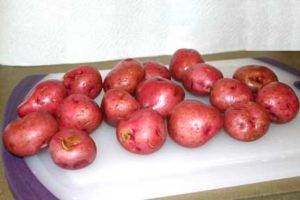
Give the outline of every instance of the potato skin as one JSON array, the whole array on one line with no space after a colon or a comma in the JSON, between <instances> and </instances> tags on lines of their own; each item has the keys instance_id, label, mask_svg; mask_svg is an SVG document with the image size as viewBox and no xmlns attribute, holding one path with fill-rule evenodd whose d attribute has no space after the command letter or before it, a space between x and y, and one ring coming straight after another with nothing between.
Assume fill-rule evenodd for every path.
<instances>
[{"instance_id":1,"label":"potato skin","mask_svg":"<svg viewBox=\"0 0 300 200\"><path fill-rule=\"evenodd\" d=\"M120 89L109 89L104 95L101 104L101 106L103 113L105 121L111 125L114 126L122 119L132 112L139 109L140 105L134 97L124 90Z\"/></svg>"},{"instance_id":2,"label":"potato skin","mask_svg":"<svg viewBox=\"0 0 300 200\"><path fill-rule=\"evenodd\" d=\"M192 148L198 147L205 144L208 141L220 131L223 126L223 119L221 113L215 108L211 106L196 100L184 100L175 107L171 112L167 120L168 130L170 137L178 144L185 147Z\"/></svg>"},{"instance_id":3,"label":"potato skin","mask_svg":"<svg viewBox=\"0 0 300 200\"><path fill-rule=\"evenodd\" d=\"M109 90L110 89L122 89L130 93L130 94L134 95L137 86L145 77L145 72L143 68L141 63L137 60L135 59L129 58L119 62L107 75L104 80L103 87L105 92Z\"/></svg>"},{"instance_id":4,"label":"potato skin","mask_svg":"<svg viewBox=\"0 0 300 200\"><path fill-rule=\"evenodd\" d=\"M42 111L37 111L28 114L22 118L19 118L10 122L5 128L3 132L3 141L4 145L8 151L15 155L20 157L29 156L36 154L44 148L48 146L51 138L58 130L58 126L57 122L54 117L50 114L46 112Z\"/></svg>"},{"instance_id":5,"label":"potato skin","mask_svg":"<svg viewBox=\"0 0 300 200\"><path fill-rule=\"evenodd\" d=\"M62 82L62 81L52 79L50 80L46 80L39 83L33 88L31 90L29 93L28 97L17 107L17 112L20 117L22 117L32 112L39 111L44 111L53 114L55 113L57 108L59 105L67 95L67 92Z\"/></svg>"},{"instance_id":6,"label":"potato skin","mask_svg":"<svg viewBox=\"0 0 300 200\"><path fill-rule=\"evenodd\" d=\"M102 89L102 78L100 72L94 67L86 65L82 65L74 68L64 74L63 81L68 93L68 95L73 94L84 94L93 99L97 97L100 93Z\"/></svg>"},{"instance_id":7,"label":"potato skin","mask_svg":"<svg viewBox=\"0 0 300 200\"><path fill-rule=\"evenodd\" d=\"M214 83L218 80L222 78L223 78L223 76L222 72L213 66L205 63L198 63L200 64L195 64L186 70L182 77L182 83L185 89L189 91L191 93L197 96L202 96L209 95L210 92Z\"/></svg>"},{"instance_id":8,"label":"potato skin","mask_svg":"<svg viewBox=\"0 0 300 200\"><path fill-rule=\"evenodd\" d=\"M233 75L233 78L238 80L245 84L251 89L253 93L255 93L265 85L269 83L274 81L278 81L278 79L276 75L272 70L265 66L259 65L245 65L236 70Z\"/></svg>"},{"instance_id":9,"label":"potato skin","mask_svg":"<svg viewBox=\"0 0 300 200\"><path fill-rule=\"evenodd\" d=\"M133 153L140 154L150 154L155 152L159 150L166 141L167 133L163 118L158 112L149 108L141 109L133 112L128 115L118 123L116 131L118 141L125 149Z\"/></svg>"},{"instance_id":10,"label":"potato skin","mask_svg":"<svg viewBox=\"0 0 300 200\"><path fill-rule=\"evenodd\" d=\"M74 170L83 168L91 164L95 160L97 153L97 148L95 143L93 140L86 132L74 129L65 129L56 133L52 138L49 145L49 150L51 157L55 164L62 168Z\"/></svg>"},{"instance_id":11,"label":"potato skin","mask_svg":"<svg viewBox=\"0 0 300 200\"><path fill-rule=\"evenodd\" d=\"M171 80L171 75L167 67L161 63L157 61L146 61L142 63L145 71L145 79L148 79L157 76Z\"/></svg>"},{"instance_id":12,"label":"potato skin","mask_svg":"<svg viewBox=\"0 0 300 200\"><path fill-rule=\"evenodd\" d=\"M254 97L250 88L246 85L235 79L227 78L223 78L215 82L212 88L209 99L211 104L218 109L223 112L231 105L237 102L246 101L250 101L254 100Z\"/></svg>"},{"instance_id":13,"label":"potato skin","mask_svg":"<svg viewBox=\"0 0 300 200\"><path fill-rule=\"evenodd\" d=\"M266 134L269 128L270 122L269 116L263 107L256 103L252 101L245 101L243 102L239 102L232 105L225 111L224 116L224 128L229 135L238 140L247 142L256 140L260 138Z\"/></svg>"},{"instance_id":14,"label":"potato skin","mask_svg":"<svg viewBox=\"0 0 300 200\"><path fill-rule=\"evenodd\" d=\"M259 90L256 97L255 101L263 107L265 108L268 113L271 120L272 121L279 124L286 123L290 121L296 117L298 113L299 109L299 101L297 96L293 90L290 86L284 83L280 82L270 82Z\"/></svg>"},{"instance_id":15,"label":"potato skin","mask_svg":"<svg viewBox=\"0 0 300 200\"><path fill-rule=\"evenodd\" d=\"M175 80L180 81L182 80L182 77L184 73L188 68L194 64L201 63L205 62L201 55L197 50L191 49L182 48L175 51L175 52L172 56L170 61L169 68L171 75Z\"/></svg>"},{"instance_id":16,"label":"potato skin","mask_svg":"<svg viewBox=\"0 0 300 200\"><path fill-rule=\"evenodd\" d=\"M185 93L182 87L167 79L159 77L153 77L142 82L138 87L136 93L136 98L137 100L143 108L151 108L157 111L164 117L166 117L169 113L172 108L184 99L185 95Z\"/></svg>"},{"instance_id":17,"label":"potato skin","mask_svg":"<svg viewBox=\"0 0 300 200\"><path fill-rule=\"evenodd\" d=\"M101 125L103 118L102 112L100 107L90 98L83 94L73 94L66 97L58 108L56 114L57 119L60 129L76 129L90 133L94 130Z\"/></svg>"}]
</instances>

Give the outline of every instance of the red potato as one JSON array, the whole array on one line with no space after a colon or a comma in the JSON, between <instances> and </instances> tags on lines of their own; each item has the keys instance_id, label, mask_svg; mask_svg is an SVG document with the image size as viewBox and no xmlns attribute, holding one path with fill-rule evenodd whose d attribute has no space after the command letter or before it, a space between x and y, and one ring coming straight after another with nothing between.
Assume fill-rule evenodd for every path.
<instances>
[{"instance_id":1,"label":"red potato","mask_svg":"<svg viewBox=\"0 0 300 200\"><path fill-rule=\"evenodd\" d=\"M241 67L237 70L234 73L233 78L238 80L247 85L253 91L251 92L257 93L257 91L269 82L278 81L278 79L276 75L272 70L265 66L257 65L247 65Z\"/></svg>"},{"instance_id":2,"label":"red potato","mask_svg":"<svg viewBox=\"0 0 300 200\"><path fill-rule=\"evenodd\" d=\"M97 150L95 142L93 140L86 132L74 129L65 129L60 131L54 135L50 142L49 149L51 157L55 164L62 168L74 170L83 168L91 164L95 159L97 154Z\"/></svg>"},{"instance_id":3,"label":"red potato","mask_svg":"<svg viewBox=\"0 0 300 200\"><path fill-rule=\"evenodd\" d=\"M143 108L151 108L154 110L158 111L163 117L167 116L171 109L180 102L184 99L185 95L184 89L170 80L164 78L158 77L153 77L155 78L148 79L142 82L138 87L136 93L136 98L137 100Z\"/></svg>"},{"instance_id":4,"label":"red potato","mask_svg":"<svg viewBox=\"0 0 300 200\"><path fill-rule=\"evenodd\" d=\"M259 90L256 97L256 102L266 109L268 113L271 120L272 121L279 124L286 123L290 121L296 117L298 113L299 109L299 101L297 96L293 90L290 86L284 83L280 82L270 82Z\"/></svg>"},{"instance_id":5,"label":"red potato","mask_svg":"<svg viewBox=\"0 0 300 200\"><path fill-rule=\"evenodd\" d=\"M103 87L105 92L109 90L110 89L122 89L130 93L130 94L134 94L137 86L140 82L144 80L145 76L145 72L142 65L138 60L130 58L129 58L119 62L107 75L104 80Z\"/></svg>"},{"instance_id":6,"label":"red potato","mask_svg":"<svg viewBox=\"0 0 300 200\"><path fill-rule=\"evenodd\" d=\"M116 131L118 140L123 147L127 150L133 153L140 154L150 154L155 152L159 150L166 141L167 133L163 118L155 111L151 109L141 109L136 111L135 111L130 114L125 118L118 123Z\"/></svg>"},{"instance_id":7,"label":"red potato","mask_svg":"<svg viewBox=\"0 0 300 200\"><path fill-rule=\"evenodd\" d=\"M73 94L66 97L58 108L56 114L57 120L59 124L60 129L76 129L84 131L90 133L98 127L102 122L103 118L101 108L91 99L85 95L81 94Z\"/></svg>"},{"instance_id":8,"label":"red potato","mask_svg":"<svg viewBox=\"0 0 300 200\"><path fill-rule=\"evenodd\" d=\"M204 60L201 55L197 50L191 49L181 48L183 49L178 49L172 56L170 62L169 68L171 75L175 80L180 81L182 80L182 77L185 71L190 67L195 64L200 63L204 63Z\"/></svg>"},{"instance_id":9,"label":"red potato","mask_svg":"<svg viewBox=\"0 0 300 200\"><path fill-rule=\"evenodd\" d=\"M62 82L58 80L50 79L52 80L46 80L39 83L33 88L31 90L29 93L28 97L17 107L17 112L20 117L22 117L32 112L39 111L45 111L53 114L57 111L56 110L59 105L67 95L67 92Z\"/></svg>"},{"instance_id":10,"label":"red potato","mask_svg":"<svg viewBox=\"0 0 300 200\"><path fill-rule=\"evenodd\" d=\"M3 141L4 145L8 151L15 155L20 157L29 156L36 154L46 147L50 141L51 137L58 131L58 125L54 117L50 114L46 112L42 111L36 111L29 114L22 118L19 118L10 122L5 128L3 132Z\"/></svg>"},{"instance_id":11,"label":"red potato","mask_svg":"<svg viewBox=\"0 0 300 200\"><path fill-rule=\"evenodd\" d=\"M93 99L97 97L100 93L102 89L102 78L100 73L96 68L91 66L83 65L72 69L66 73L65 74L63 78L63 82L65 86L67 89L68 95L73 94L84 94Z\"/></svg>"},{"instance_id":12,"label":"red potato","mask_svg":"<svg viewBox=\"0 0 300 200\"><path fill-rule=\"evenodd\" d=\"M210 103L221 111L224 112L228 107L237 102L246 101L252 101L254 98L250 88L236 79L224 78L215 82L212 88L209 99L210 99Z\"/></svg>"},{"instance_id":13,"label":"red potato","mask_svg":"<svg viewBox=\"0 0 300 200\"><path fill-rule=\"evenodd\" d=\"M198 147L204 144L208 141L220 131L223 125L223 119L221 114L218 110L211 106L196 100L185 100L177 105L171 112L167 120L168 130L170 137L177 143L185 147L193 148Z\"/></svg>"},{"instance_id":14,"label":"red potato","mask_svg":"<svg viewBox=\"0 0 300 200\"><path fill-rule=\"evenodd\" d=\"M156 61L145 61L147 62L143 62L143 66L145 71L145 79L148 79L157 76L168 79L171 79L171 75L167 67L161 63Z\"/></svg>"},{"instance_id":15,"label":"red potato","mask_svg":"<svg viewBox=\"0 0 300 200\"><path fill-rule=\"evenodd\" d=\"M209 95L210 92L212 88L212 85L218 80L222 78L223 78L223 76L222 72L213 66L203 63L198 63L200 64L195 64L186 70L182 77L182 81L184 88L194 95L200 96Z\"/></svg>"},{"instance_id":16,"label":"red potato","mask_svg":"<svg viewBox=\"0 0 300 200\"><path fill-rule=\"evenodd\" d=\"M243 141L253 141L258 139L265 135L269 129L270 121L269 117L267 113L263 107L256 103L252 101L248 101L244 102L240 102L236 103L231 106L225 111L224 118L224 128L229 135L238 140Z\"/></svg>"},{"instance_id":17,"label":"red potato","mask_svg":"<svg viewBox=\"0 0 300 200\"><path fill-rule=\"evenodd\" d=\"M110 125L115 126L119 121L125 117L130 113L140 108L140 105L134 97L124 90L118 89L109 89L104 95L102 99L101 106L103 113L105 121L109 123Z\"/></svg>"}]
</instances>

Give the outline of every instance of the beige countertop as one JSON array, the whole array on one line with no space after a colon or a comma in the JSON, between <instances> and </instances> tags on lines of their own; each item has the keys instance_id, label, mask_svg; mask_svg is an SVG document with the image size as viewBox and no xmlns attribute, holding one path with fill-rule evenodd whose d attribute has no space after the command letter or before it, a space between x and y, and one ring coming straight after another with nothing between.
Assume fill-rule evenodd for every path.
<instances>
[{"instance_id":1,"label":"beige countertop","mask_svg":"<svg viewBox=\"0 0 300 200\"><path fill-rule=\"evenodd\" d=\"M245 199L249 200L256 199L264 200L279 199L300 199L300 177L286 179L259 183L227 188L189 194L181 195L174 197L168 197L163 199L211 199ZM50 65L29 67L9 66L0 66L0 124L2 125L4 110L7 100L13 89L24 77L34 74L46 74L51 73L64 72L79 64L84 64L82 63L78 63L76 64L72 64ZM267 57L275 59L296 68L300 68L300 51L287 52L277 51L240 51L238 52L231 52L214 54L204 55L205 61L255 57ZM3 171L2 155L1 157L0 164L0 199L10 200L14 199L7 184ZM90 64L100 69L108 69L113 67L118 61L117 59L113 61L95 62ZM140 58L137 59L143 60L156 60L165 64L169 64L170 56L166 55L161 56Z\"/></svg>"}]
</instances>

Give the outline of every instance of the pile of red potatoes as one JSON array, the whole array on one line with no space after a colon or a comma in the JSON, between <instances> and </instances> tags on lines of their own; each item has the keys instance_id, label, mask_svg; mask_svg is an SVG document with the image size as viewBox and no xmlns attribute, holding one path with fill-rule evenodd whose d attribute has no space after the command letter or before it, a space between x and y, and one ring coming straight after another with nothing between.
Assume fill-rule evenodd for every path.
<instances>
[{"instance_id":1,"label":"pile of red potatoes","mask_svg":"<svg viewBox=\"0 0 300 200\"><path fill-rule=\"evenodd\" d=\"M215 67L206 63L200 53L196 50L183 48L176 51L172 56L168 67L156 61L141 62L136 59L125 59L116 64L104 79L96 68L86 65L78 66L65 73L62 80L46 80L39 83L32 89L28 96L17 108L19 118L12 121L6 126L3 132L3 142L7 150L16 156L22 157L36 154L47 147L54 162L59 166L66 169L79 169L89 165L96 159L97 149L96 144L90 136L102 123L106 123L115 128L116 136L120 144L128 151L138 154L149 154L158 151L166 141L167 135L178 144L188 148L195 148L203 145L217 134L223 128L232 138L246 142L257 140L266 134L271 122L279 124L287 123L295 118L299 110L299 101L293 89L287 84L280 82L274 72L266 66L254 65L241 66L231 77L224 77L221 71ZM185 99L185 91L195 96L209 96L210 105L198 100ZM93 100L104 90L104 94L100 103Z\"/></svg>"}]
</instances>

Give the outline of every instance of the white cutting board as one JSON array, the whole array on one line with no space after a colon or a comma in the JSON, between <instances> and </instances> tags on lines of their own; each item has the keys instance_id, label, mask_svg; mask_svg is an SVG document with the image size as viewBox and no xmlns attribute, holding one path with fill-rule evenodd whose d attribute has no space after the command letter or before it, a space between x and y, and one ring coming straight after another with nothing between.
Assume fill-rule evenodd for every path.
<instances>
[{"instance_id":1,"label":"white cutting board","mask_svg":"<svg viewBox=\"0 0 300 200\"><path fill-rule=\"evenodd\" d=\"M250 143L237 141L226 134L223 130L203 146L198 148L190 149L179 146L168 137L164 146L156 153L149 155L138 155L128 152L119 145L115 135L115 129L104 123L91 135L95 141L98 149L97 159L89 166L80 170L65 170L56 166L52 161L47 151L25 159L29 167L45 187L60 199L86 199L90 200L109 199L146 199L207 190L258 182L298 176L300 175L300 116L298 115L292 122L281 125L272 124L267 134L259 140ZM299 99L300 92L293 86L293 82L299 79L298 77L268 64L252 59L236 59L234 60L227 60L208 62L220 69L225 77L232 77L233 72L240 66L248 64L262 64L270 67L277 75L279 80L292 86ZM64 74L50 74L43 79L61 79ZM200 98L186 94L186 99L194 98L208 103L208 98ZM103 90L101 94L96 100L99 104L103 95ZM109 71L103 70L101 74L103 78Z\"/></svg>"}]
</instances>

